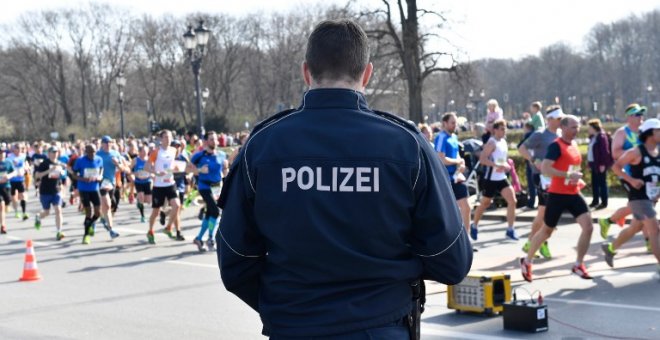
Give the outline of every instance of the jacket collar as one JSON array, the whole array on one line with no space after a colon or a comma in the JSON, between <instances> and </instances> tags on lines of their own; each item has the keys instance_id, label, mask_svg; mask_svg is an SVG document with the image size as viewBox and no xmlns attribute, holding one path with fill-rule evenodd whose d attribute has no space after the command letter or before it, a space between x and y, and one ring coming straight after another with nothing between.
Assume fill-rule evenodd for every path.
<instances>
[{"instance_id":1,"label":"jacket collar","mask_svg":"<svg viewBox=\"0 0 660 340\"><path fill-rule=\"evenodd\" d=\"M331 108L341 108L359 110L370 110L365 97L362 93L351 89L331 88L325 88L321 89L314 89L307 91L304 95L302 105L302 109Z\"/></svg>"}]
</instances>

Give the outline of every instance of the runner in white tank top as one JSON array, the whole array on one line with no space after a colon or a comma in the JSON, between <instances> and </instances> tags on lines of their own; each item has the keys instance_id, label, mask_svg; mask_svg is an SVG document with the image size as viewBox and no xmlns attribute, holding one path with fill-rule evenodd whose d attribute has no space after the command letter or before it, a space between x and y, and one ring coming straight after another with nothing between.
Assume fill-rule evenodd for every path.
<instances>
[{"instance_id":1,"label":"runner in white tank top","mask_svg":"<svg viewBox=\"0 0 660 340\"><path fill-rule=\"evenodd\" d=\"M480 162L486 169L480 204L475 211L473 222L470 227L470 235L473 240L477 241L478 229L478 224L486 208L490 206L492 200L496 193L500 193L507 203L507 220L508 226L505 235L508 239L515 240L519 240L513 227L515 220L516 198L515 193L507 178L507 173L513 169L508 163L508 145L505 138L506 132L506 121L502 120L497 120L493 125L493 134L485 145L480 157Z\"/></svg>"}]
</instances>

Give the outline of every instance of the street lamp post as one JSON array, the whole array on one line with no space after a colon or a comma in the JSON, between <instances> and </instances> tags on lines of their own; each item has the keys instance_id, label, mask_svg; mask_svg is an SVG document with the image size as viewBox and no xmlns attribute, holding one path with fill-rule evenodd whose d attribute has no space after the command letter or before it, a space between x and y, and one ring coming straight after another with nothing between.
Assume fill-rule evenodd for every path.
<instances>
[{"instance_id":1,"label":"street lamp post","mask_svg":"<svg viewBox=\"0 0 660 340\"><path fill-rule=\"evenodd\" d=\"M204 123L204 119L202 109L202 100L200 80L200 72L203 58L206 52L205 46L206 47L211 31L204 26L204 21L200 20L197 28L193 29L192 25L189 25L187 30L183 36L184 40L184 45L190 60L194 77L197 114L197 126L199 135L202 136L205 134Z\"/></svg>"},{"instance_id":2,"label":"street lamp post","mask_svg":"<svg viewBox=\"0 0 660 340\"><path fill-rule=\"evenodd\" d=\"M117 74L116 83L118 90L118 99L120 111L120 135L122 142L125 138L124 121L124 107L123 109L124 98L123 89L126 84L126 79L121 71Z\"/></svg>"}]
</instances>

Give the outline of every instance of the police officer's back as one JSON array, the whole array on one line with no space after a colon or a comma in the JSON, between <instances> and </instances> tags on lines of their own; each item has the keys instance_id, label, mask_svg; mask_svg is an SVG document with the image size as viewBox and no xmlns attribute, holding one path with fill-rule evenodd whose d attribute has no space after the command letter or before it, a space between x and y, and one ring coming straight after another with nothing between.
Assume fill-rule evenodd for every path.
<instances>
[{"instance_id":1,"label":"police officer's back","mask_svg":"<svg viewBox=\"0 0 660 340\"><path fill-rule=\"evenodd\" d=\"M383 332L387 338L408 338L402 319L411 312L411 283L420 277L449 284L459 283L468 272L472 261L472 249L465 234L445 170L429 145L415 127L394 116L370 110L362 93L372 72L366 36L359 26L349 21L320 22L309 38L303 71L306 83L311 86L298 109L280 113L258 125L232 165L221 200L224 207L218 237L221 272L225 287L259 312L265 327L273 338L335 335L342 339L352 334Z\"/></svg>"}]
</instances>

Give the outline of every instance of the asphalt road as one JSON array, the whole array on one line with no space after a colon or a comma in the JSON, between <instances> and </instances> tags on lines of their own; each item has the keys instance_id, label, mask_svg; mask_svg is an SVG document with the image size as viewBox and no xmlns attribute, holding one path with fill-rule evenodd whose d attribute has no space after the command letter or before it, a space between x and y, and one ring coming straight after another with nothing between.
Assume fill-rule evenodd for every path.
<instances>
[{"instance_id":1,"label":"asphalt road","mask_svg":"<svg viewBox=\"0 0 660 340\"><path fill-rule=\"evenodd\" d=\"M197 231L196 207L185 211L183 224L186 241L176 242L159 233L156 246L146 244L147 225L140 222L136 207L122 203L116 217L116 229L122 235L113 242L105 230L99 228L90 246L81 245L83 217L72 207L65 208L65 240L55 241L54 219L47 216L40 231L33 229L33 219L19 222L11 213L8 222L9 235L0 235L0 339L177 339L200 338L235 339L261 339L261 324L256 314L224 289L220 281L215 254L198 252L191 242ZM613 270L599 264L598 236L594 235L589 255L595 269L593 281L582 280L569 274L574 242L579 228L575 225L563 226L552 243L556 258L539 266L539 278L522 288L532 291L541 290L549 307L550 327L548 332L533 335L502 330L502 317L462 314L447 309L445 286L430 283L427 310L423 316L423 339L502 339L506 338L575 339L601 339L607 336L618 338L660 339L660 281L652 279L653 259L643 251L641 240L635 239L628 247L620 262L623 266ZM522 284L515 262L521 243L502 241L504 224L483 224L474 268L510 273L515 288ZM35 250L42 281L19 283L25 251L25 241L28 237L35 241ZM32 217L37 206L34 197L29 208ZM517 289L519 298L524 298L526 294L523 289ZM529 229L528 224L520 224L522 234Z\"/></svg>"}]
</instances>

